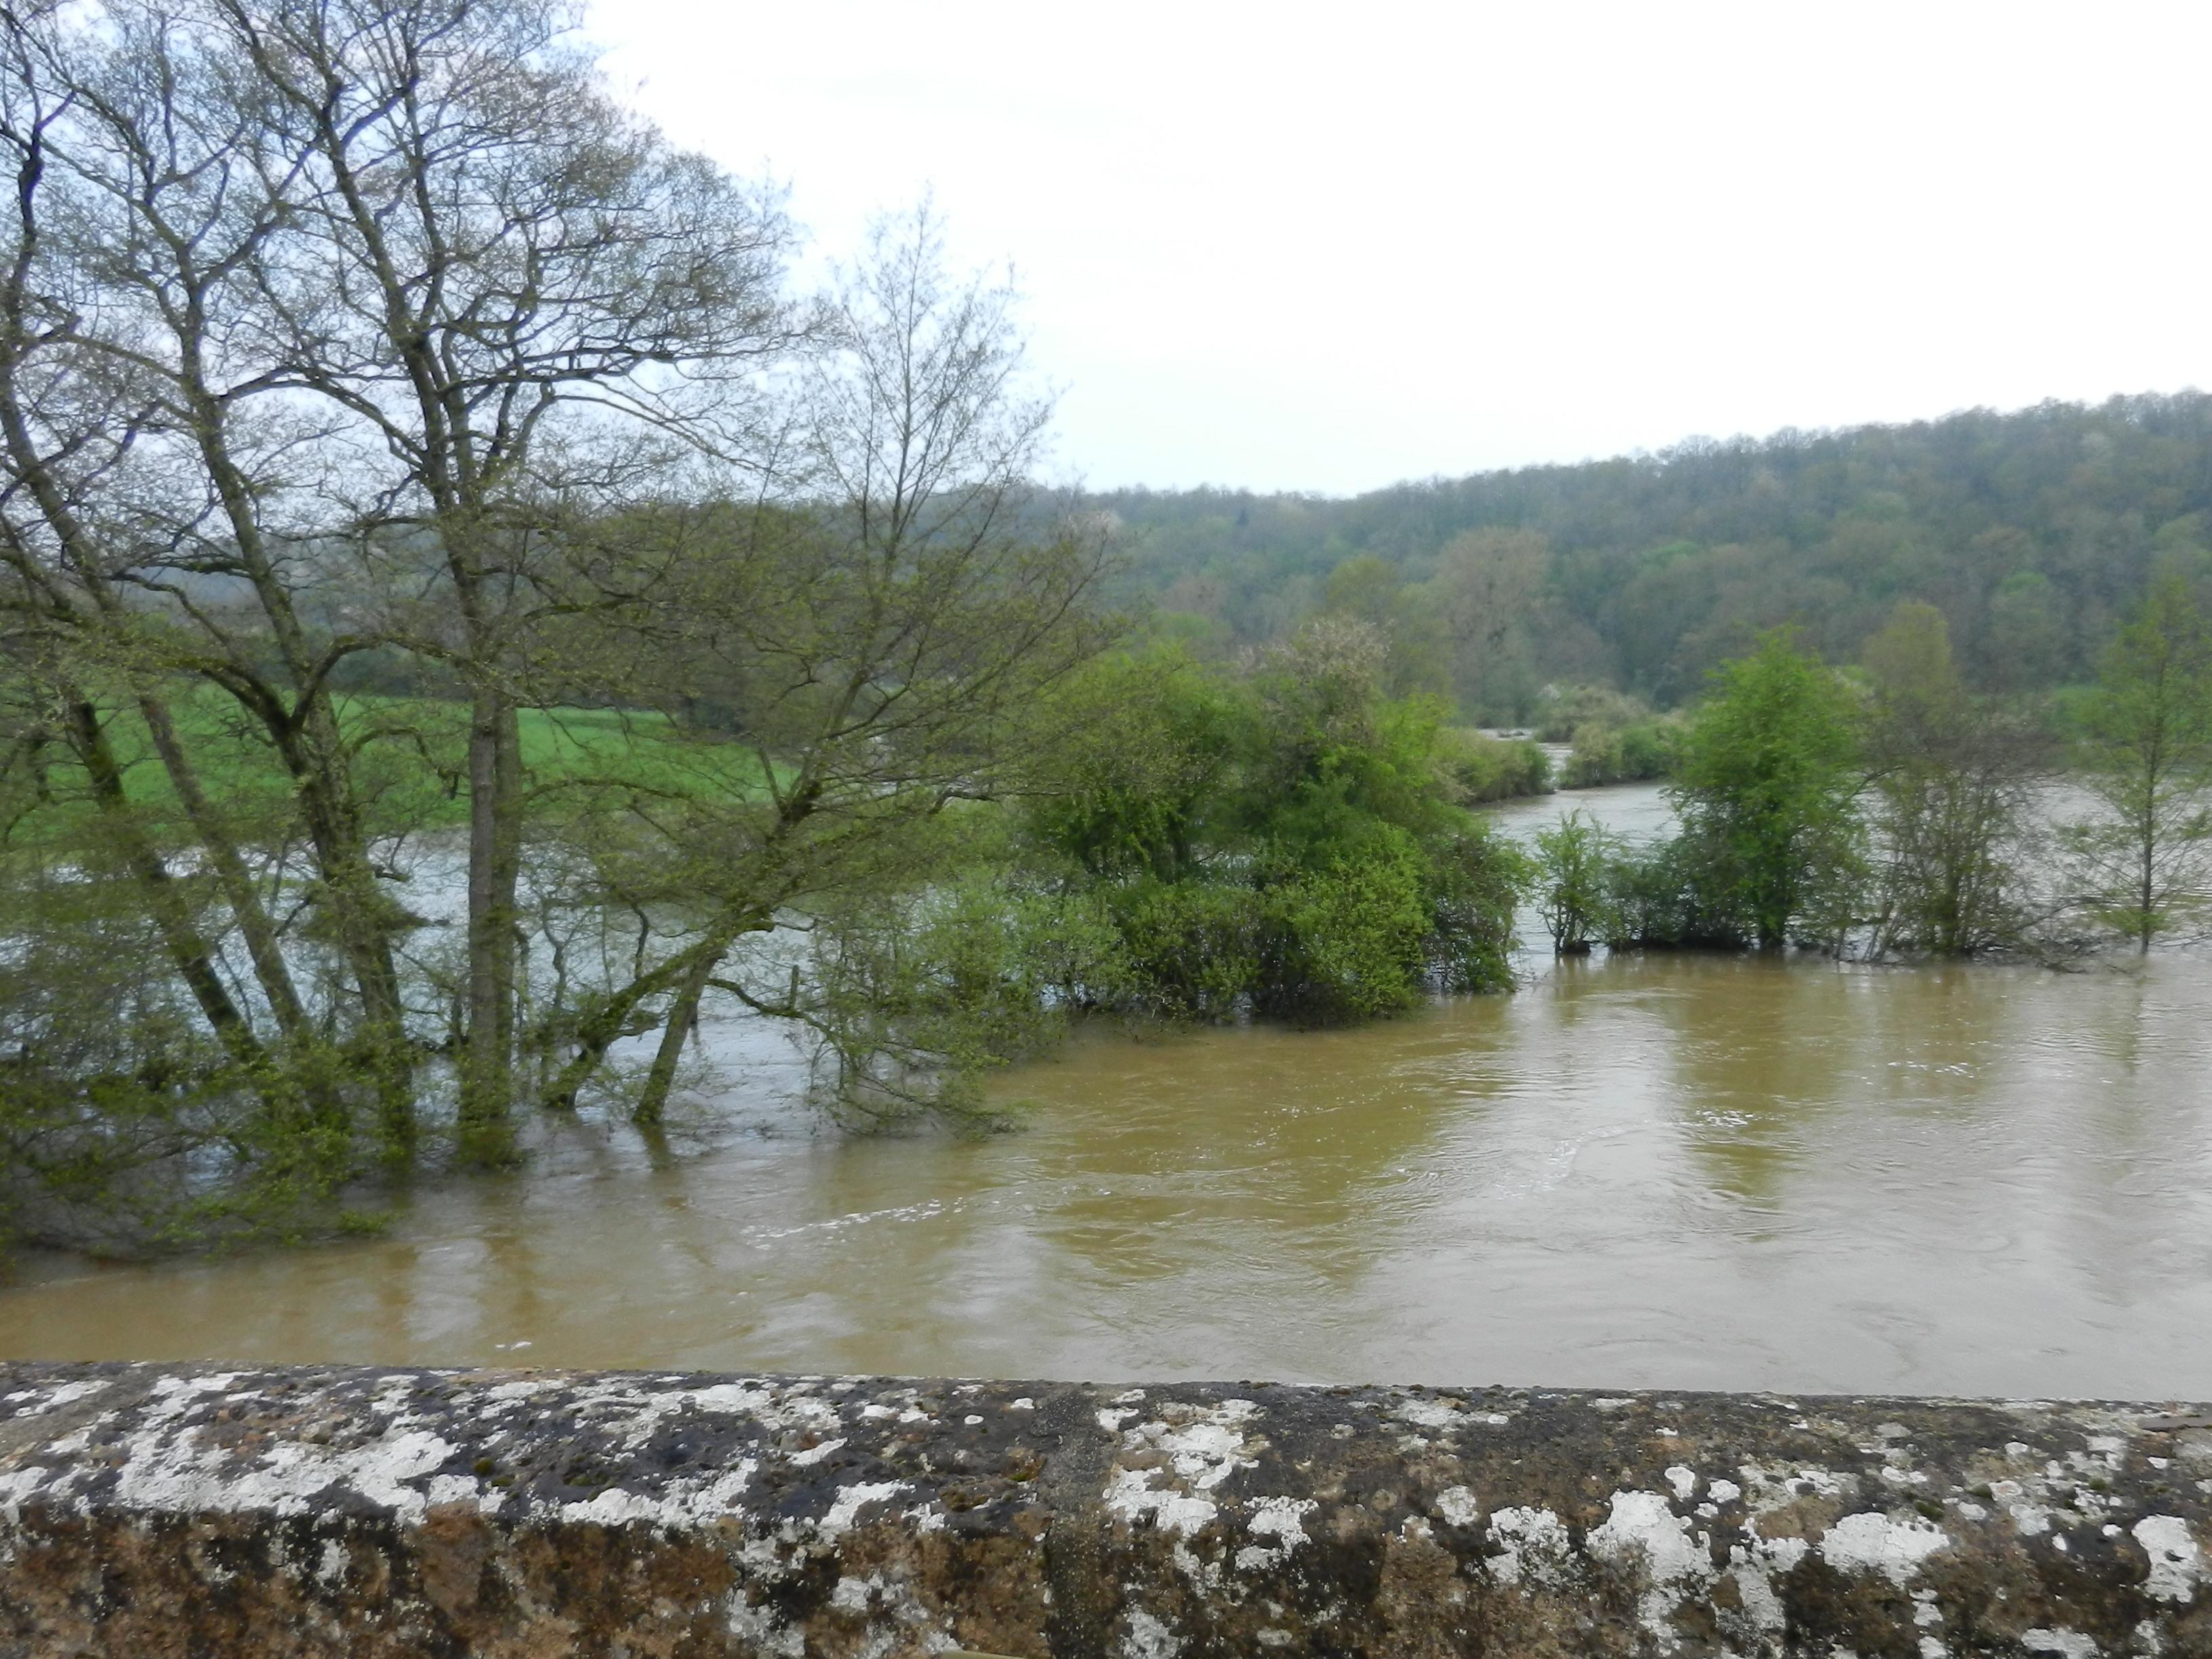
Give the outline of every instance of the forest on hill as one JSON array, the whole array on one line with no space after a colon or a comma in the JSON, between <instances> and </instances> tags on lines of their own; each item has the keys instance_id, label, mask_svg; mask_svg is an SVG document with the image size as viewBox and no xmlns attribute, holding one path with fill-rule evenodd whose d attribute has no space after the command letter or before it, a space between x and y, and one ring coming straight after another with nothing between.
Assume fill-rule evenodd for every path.
<instances>
[{"instance_id":1,"label":"forest on hill","mask_svg":"<svg viewBox=\"0 0 2212 1659\"><path fill-rule=\"evenodd\" d=\"M1328 611L1365 617L1390 635L1396 686L1450 695L1471 718L1520 725L1540 717L1547 686L1607 685L1668 708L1697 696L1710 671L1769 627L1794 623L1828 660L1852 662L1901 601L1921 600L1942 611L1969 680L1988 692L2036 692L2083 682L2154 570L2170 568L2202 586L2212 560L2212 395L2190 391L2002 412L1978 410L1910 424L1683 442L1662 453L1401 484L1348 499L1219 490L1105 492L1089 499L1119 520L1128 551L1127 581L1182 632L1230 645L1281 638L1306 616Z\"/></svg>"}]
</instances>

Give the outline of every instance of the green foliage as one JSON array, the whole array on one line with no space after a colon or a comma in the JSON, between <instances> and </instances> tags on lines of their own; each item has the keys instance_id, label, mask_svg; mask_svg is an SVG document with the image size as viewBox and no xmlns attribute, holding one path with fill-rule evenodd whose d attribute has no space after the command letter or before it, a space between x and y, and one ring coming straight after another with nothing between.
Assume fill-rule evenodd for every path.
<instances>
[{"instance_id":1,"label":"green foliage","mask_svg":"<svg viewBox=\"0 0 2212 1659\"><path fill-rule=\"evenodd\" d=\"M1105 658L1060 689L1039 717L1047 731L1039 761L1025 781L1024 809L1030 833L1098 878L1122 878L1146 872L1170 882L1189 867L1206 828L1202 816L1218 799L1218 787L1250 716L1220 682L1180 648L1168 645L1143 654Z\"/></svg>"},{"instance_id":2,"label":"green foliage","mask_svg":"<svg viewBox=\"0 0 2212 1659\"><path fill-rule=\"evenodd\" d=\"M1602 685L1580 684L1547 692L1535 730L1536 736L1546 743L1572 743L1585 728L1598 727L1617 730L1650 720L1654 710L1641 699Z\"/></svg>"},{"instance_id":3,"label":"green foliage","mask_svg":"<svg viewBox=\"0 0 2212 1659\"><path fill-rule=\"evenodd\" d=\"M1655 780L1671 776L1678 762L1683 728L1677 720L1652 716L1621 728L1592 722L1578 727L1563 778L1565 787L1578 788Z\"/></svg>"},{"instance_id":4,"label":"green foliage","mask_svg":"<svg viewBox=\"0 0 2212 1659\"><path fill-rule=\"evenodd\" d=\"M1122 1009L1178 1021L1217 1022L1230 1019L1259 986L1267 912L1261 896L1250 887L1236 882L1199 879L1169 881L1145 877L1109 891L1108 901L1127 971L1119 995L1101 1000Z\"/></svg>"},{"instance_id":5,"label":"green foliage","mask_svg":"<svg viewBox=\"0 0 2212 1659\"><path fill-rule=\"evenodd\" d=\"M1437 760L1462 804L1485 804L1550 793L1553 788L1550 757L1540 744L1527 738L1499 738L1468 728L1446 727L1436 737Z\"/></svg>"},{"instance_id":6,"label":"green foliage","mask_svg":"<svg viewBox=\"0 0 2212 1659\"><path fill-rule=\"evenodd\" d=\"M1477 820L1464 831L1425 849L1429 863L1428 899L1431 912L1428 945L1430 971L1441 989L1457 994L1510 990L1516 981L1510 957L1516 945L1515 911L1534 875L1524 853L1491 827Z\"/></svg>"},{"instance_id":7,"label":"green foliage","mask_svg":"<svg viewBox=\"0 0 2212 1659\"><path fill-rule=\"evenodd\" d=\"M2206 890L2212 878L2212 629L2182 574L2163 573L2106 653L2098 686L2081 706L2083 781L2098 804L2094 817L2067 828L2063 837L2075 861L2075 878L2094 917L2146 951L2157 934L2193 925L2212 902Z\"/></svg>"},{"instance_id":8,"label":"green foliage","mask_svg":"<svg viewBox=\"0 0 2212 1659\"><path fill-rule=\"evenodd\" d=\"M1534 836L1537 906L1559 954L1586 953L1594 939L1615 936L1619 930L1613 920L1612 872L1623 855L1623 842L1577 807L1558 823Z\"/></svg>"},{"instance_id":9,"label":"green foliage","mask_svg":"<svg viewBox=\"0 0 2212 1659\"><path fill-rule=\"evenodd\" d=\"M1692 716L1671 793L1683 824L1683 839L1708 872L1700 890L1762 945L1805 936L1832 941L1849 921L1863 865L1863 831L1854 805L1859 785L1856 708L1844 684L1786 629L1769 633L1750 655L1726 663L1713 675L1713 695Z\"/></svg>"},{"instance_id":10,"label":"green foliage","mask_svg":"<svg viewBox=\"0 0 2212 1659\"><path fill-rule=\"evenodd\" d=\"M838 909L815 920L809 972L794 977L789 1000L766 1011L801 1020L813 1034L815 1086L819 1103L848 1123L881 1127L929 1113L983 1127L994 1121L981 1090L989 1072L1050 1045L1078 1008L1114 998L1129 974L1121 936L1094 893L1009 890L1000 867L986 862L903 904Z\"/></svg>"},{"instance_id":11,"label":"green foliage","mask_svg":"<svg viewBox=\"0 0 2212 1659\"><path fill-rule=\"evenodd\" d=\"M1765 629L1795 620L1829 661L1853 661L1901 599L1921 599L1944 610L1965 679L1982 691L2036 691L2090 678L2101 650L2161 559L2201 554L2212 519L2212 395L2187 392L1954 415L1937 421L1680 444L1663 453L1400 484L1346 500L1211 489L1115 492L1091 499L1131 527L1133 592L1204 592L1208 617L1247 646L1280 638L1342 589L1414 594L1446 625L1454 691L1464 716L1492 724L1549 722L1547 682L1610 686L1670 708L1697 699L1708 671Z\"/></svg>"},{"instance_id":12,"label":"green foliage","mask_svg":"<svg viewBox=\"0 0 2212 1659\"><path fill-rule=\"evenodd\" d=\"M1957 671L1943 614L1931 605L1906 601L1862 653L1875 690L1866 717L1866 757L1871 776L1872 831L1880 858L1870 953L1915 952L1962 957L2024 942L2029 921L2027 872L2031 864L2028 790L2034 741L2033 732L1991 700L1970 694Z\"/></svg>"},{"instance_id":13,"label":"green foliage","mask_svg":"<svg viewBox=\"0 0 2212 1659\"><path fill-rule=\"evenodd\" d=\"M1607 945L1616 949L1740 949L1751 941L1734 893L1725 884L1730 869L1714 848L1683 836L1617 854L1607 867L1602 914L1609 924Z\"/></svg>"},{"instance_id":14,"label":"green foliage","mask_svg":"<svg viewBox=\"0 0 2212 1659\"><path fill-rule=\"evenodd\" d=\"M1344 1023L1398 1011L1413 1005L1421 993L1431 915L1426 895L1429 871L1407 836L1382 835L1356 853L1333 860L1325 868L1301 868L1265 893L1266 928L1254 1001L1256 1012L1302 1024Z\"/></svg>"},{"instance_id":15,"label":"green foliage","mask_svg":"<svg viewBox=\"0 0 2212 1659\"><path fill-rule=\"evenodd\" d=\"M1262 1016L1311 1024L1362 1019L1409 1006L1431 988L1484 991L1509 985L1513 906L1523 877L1518 855L1470 817L1465 803L1541 777L1541 751L1446 727L1441 699L1387 695L1388 644L1370 623L1348 616L1322 618L1240 673L1173 653L1100 664L1069 690L1050 718L1065 736L1042 766L1020 816L1035 860L1074 891L1099 895L1119 934L1123 979L1092 1001L1121 1012L1177 1019L1223 1020L1248 1007Z\"/></svg>"},{"instance_id":16,"label":"green foliage","mask_svg":"<svg viewBox=\"0 0 2212 1659\"><path fill-rule=\"evenodd\" d=\"M1406 586L1399 568L1374 554L1364 554L1345 561L1330 572L1322 589L1322 611L1327 615L1358 622L1372 629L1382 646L1381 684L1390 695L1449 694L1452 677L1451 646L1444 620L1424 586Z\"/></svg>"},{"instance_id":17,"label":"green foliage","mask_svg":"<svg viewBox=\"0 0 2212 1659\"><path fill-rule=\"evenodd\" d=\"M325 1220L341 1182L353 1170L351 1134L337 1110L345 1082L343 1058L313 1044L245 1056L210 1031L166 974L160 937L118 889L58 861L16 860L0 874L0 911L10 922L7 950L0 952L0 1244L64 1243L116 1255L213 1239L292 1237Z\"/></svg>"}]
</instances>

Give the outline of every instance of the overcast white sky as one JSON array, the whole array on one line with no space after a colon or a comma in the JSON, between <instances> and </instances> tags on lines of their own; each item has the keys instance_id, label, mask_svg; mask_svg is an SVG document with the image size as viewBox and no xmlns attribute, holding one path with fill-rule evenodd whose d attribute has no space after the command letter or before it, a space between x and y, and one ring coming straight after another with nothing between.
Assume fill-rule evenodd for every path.
<instances>
[{"instance_id":1,"label":"overcast white sky","mask_svg":"<svg viewBox=\"0 0 2212 1659\"><path fill-rule=\"evenodd\" d=\"M1346 493L1407 477L1659 447L1685 436L1929 416L1960 408L2212 385L2211 4L1793 1L1413 4L985 3L981 0L594 0L590 23L617 85L674 137L744 173L781 176L818 250L849 252L868 215L933 190L964 263L1013 262L1040 370L1060 388L1056 467L1093 485L1218 483Z\"/></svg>"}]
</instances>

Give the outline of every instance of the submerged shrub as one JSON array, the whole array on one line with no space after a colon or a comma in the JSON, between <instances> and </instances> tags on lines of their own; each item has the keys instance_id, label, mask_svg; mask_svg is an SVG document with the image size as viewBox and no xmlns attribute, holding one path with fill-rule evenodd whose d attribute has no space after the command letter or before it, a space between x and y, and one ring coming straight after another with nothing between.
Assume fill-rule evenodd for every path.
<instances>
[{"instance_id":1,"label":"submerged shrub","mask_svg":"<svg viewBox=\"0 0 2212 1659\"><path fill-rule=\"evenodd\" d=\"M1671 775L1678 760L1681 729L1675 721L1654 717L1622 727L1600 724L1585 726L1575 734L1573 748L1562 775L1565 787L1577 788L1656 780Z\"/></svg>"},{"instance_id":2,"label":"submerged shrub","mask_svg":"<svg viewBox=\"0 0 2212 1659\"><path fill-rule=\"evenodd\" d=\"M1732 883L1716 847L1685 836L1617 853L1607 863L1603 914L1607 925L1606 941L1610 948L1742 948L1751 937L1732 898Z\"/></svg>"},{"instance_id":3,"label":"submerged shrub","mask_svg":"<svg viewBox=\"0 0 2212 1659\"><path fill-rule=\"evenodd\" d=\"M1620 839L1577 807L1555 825L1534 836L1537 904L1558 954L1586 953L1594 939L1609 936L1613 930L1610 871L1623 851Z\"/></svg>"},{"instance_id":4,"label":"submerged shrub","mask_svg":"<svg viewBox=\"0 0 2212 1659\"><path fill-rule=\"evenodd\" d=\"M1196 880L1172 883L1145 878L1114 892L1109 902L1127 971L1112 1003L1128 1011L1176 1019L1217 1021L1230 1018L1260 981L1264 910L1260 895L1242 884Z\"/></svg>"},{"instance_id":5,"label":"submerged shrub","mask_svg":"<svg viewBox=\"0 0 2212 1659\"><path fill-rule=\"evenodd\" d=\"M1358 857L1340 859L1324 870L1301 872L1264 894L1267 924L1254 1002L1256 1012L1304 1023L1330 1023L1369 1018L1412 1006L1422 990L1430 920L1423 863L1412 846L1385 842Z\"/></svg>"},{"instance_id":6,"label":"submerged shrub","mask_svg":"<svg viewBox=\"0 0 2212 1659\"><path fill-rule=\"evenodd\" d=\"M1547 691L1544 708L1537 722L1537 737L1548 743L1579 743L1585 732L1595 730L1619 731L1654 719L1652 708L1640 699L1606 686L1585 684Z\"/></svg>"},{"instance_id":7,"label":"submerged shrub","mask_svg":"<svg viewBox=\"0 0 2212 1659\"><path fill-rule=\"evenodd\" d=\"M813 1034L814 1091L819 1103L848 1123L884 1125L931 1113L957 1121L988 1121L981 1085L989 1072L1045 1048L1061 1034L1072 1012L1120 998L1130 975L1121 935L1093 895L1012 889L988 866L900 906L865 906L816 918L807 971L793 971L787 1001L767 1011L802 1022Z\"/></svg>"},{"instance_id":8,"label":"submerged shrub","mask_svg":"<svg viewBox=\"0 0 2212 1659\"><path fill-rule=\"evenodd\" d=\"M1553 787L1549 756L1539 744L1528 738L1501 738L1461 728L1449 728L1437 733L1437 763L1459 800L1464 805L1477 805L1550 793Z\"/></svg>"},{"instance_id":9,"label":"submerged shrub","mask_svg":"<svg viewBox=\"0 0 2212 1659\"><path fill-rule=\"evenodd\" d=\"M1532 876L1528 858L1518 848L1487 825L1477 823L1470 831L1432 850L1430 855L1428 969L1438 989L1455 994L1498 992L1510 988L1516 982L1510 957L1516 945L1515 912Z\"/></svg>"}]
</instances>

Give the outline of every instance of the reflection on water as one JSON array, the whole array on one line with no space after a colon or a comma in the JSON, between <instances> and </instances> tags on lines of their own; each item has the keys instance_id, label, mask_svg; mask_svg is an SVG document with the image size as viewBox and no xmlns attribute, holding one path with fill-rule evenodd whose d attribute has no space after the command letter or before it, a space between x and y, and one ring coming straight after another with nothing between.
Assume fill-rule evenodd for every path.
<instances>
[{"instance_id":1,"label":"reflection on water","mask_svg":"<svg viewBox=\"0 0 2212 1659\"><path fill-rule=\"evenodd\" d=\"M781 1107L752 1109L760 1129L696 1158L656 1158L587 1124L551 1133L532 1176L426 1192L384 1238L301 1252L131 1269L55 1270L0 1293L0 1354L507 1363L1124 1378L1212 1376L2202 1397L2212 1352L2212 960L2175 952L2142 971L2054 975L2025 969L1868 969L1741 957L1531 962L1540 976L1516 997L1468 1000L1353 1032L1218 1030L1140 1042L1096 1036L1004 1081L1006 1095L1035 1102L1031 1127L994 1139L838 1141ZM1609 820L1637 831L1664 827L1653 791L1603 791ZM1503 814L1522 829L1568 808L1571 797Z\"/></svg>"}]
</instances>

